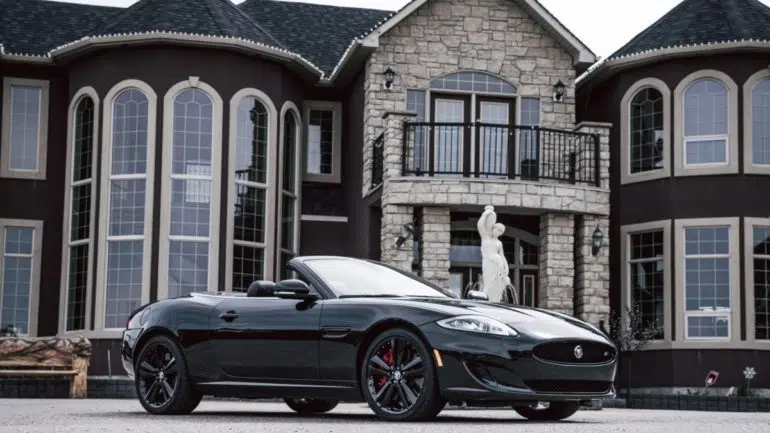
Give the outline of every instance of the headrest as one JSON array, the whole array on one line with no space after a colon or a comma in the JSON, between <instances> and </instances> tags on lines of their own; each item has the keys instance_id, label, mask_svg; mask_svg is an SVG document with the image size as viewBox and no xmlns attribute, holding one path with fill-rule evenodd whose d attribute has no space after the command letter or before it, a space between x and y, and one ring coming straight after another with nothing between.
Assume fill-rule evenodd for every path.
<instances>
[{"instance_id":1,"label":"headrest","mask_svg":"<svg viewBox=\"0 0 770 433\"><path fill-rule=\"evenodd\" d=\"M264 280L259 280L251 283L248 289L247 293L247 297L273 297L276 284L275 282Z\"/></svg>"}]
</instances>

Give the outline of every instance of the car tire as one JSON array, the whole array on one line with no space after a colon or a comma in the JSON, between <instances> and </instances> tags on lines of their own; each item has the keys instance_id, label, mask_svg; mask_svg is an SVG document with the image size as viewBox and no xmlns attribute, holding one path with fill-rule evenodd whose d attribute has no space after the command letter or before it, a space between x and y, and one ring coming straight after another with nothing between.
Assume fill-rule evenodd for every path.
<instances>
[{"instance_id":1,"label":"car tire","mask_svg":"<svg viewBox=\"0 0 770 433\"><path fill-rule=\"evenodd\" d=\"M140 403L147 412L154 415L182 415L191 413L199 404L203 395L195 388L190 379L185 357L181 345L174 339L164 335L159 335L151 338L143 347L136 358L135 371L135 389ZM164 375L156 375L154 382L148 370L151 366L156 368L160 361L155 363L150 359L159 358L158 353L162 353L163 361L169 366L165 371ZM159 391L168 396L168 388L172 388L170 395L162 404L156 398L150 399L150 395L157 397ZM164 386L163 379L169 387ZM163 387L162 391L156 387Z\"/></svg>"},{"instance_id":2,"label":"car tire","mask_svg":"<svg viewBox=\"0 0 770 433\"><path fill-rule=\"evenodd\" d=\"M339 403L337 400L314 399L288 399L288 398L283 401L293 410L299 414L304 415L309 415L325 413L334 409Z\"/></svg>"},{"instance_id":3,"label":"car tire","mask_svg":"<svg viewBox=\"0 0 770 433\"><path fill-rule=\"evenodd\" d=\"M580 405L578 402L564 401L558 401L556 402L550 402L548 408L538 409L530 406L524 407L514 407L514 409L518 414L531 421L556 421L565 419L575 414L579 409Z\"/></svg>"},{"instance_id":4,"label":"car tire","mask_svg":"<svg viewBox=\"0 0 770 433\"><path fill-rule=\"evenodd\" d=\"M409 330L395 327L380 334L370 344L362 360L360 376L360 384L362 392L369 406L378 418L385 421L400 422L408 422L429 420L436 417L446 405L446 401L441 398L435 365L429 349L419 336ZM395 339L408 343L413 351L421 358L423 367L422 380L422 388L417 398L408 409L396 413L383 409L372 394L374 385L369 380L369 360L374 357L384 344ZM407 378L403 383L408 386Z\"/></svg>"}]
</instances>

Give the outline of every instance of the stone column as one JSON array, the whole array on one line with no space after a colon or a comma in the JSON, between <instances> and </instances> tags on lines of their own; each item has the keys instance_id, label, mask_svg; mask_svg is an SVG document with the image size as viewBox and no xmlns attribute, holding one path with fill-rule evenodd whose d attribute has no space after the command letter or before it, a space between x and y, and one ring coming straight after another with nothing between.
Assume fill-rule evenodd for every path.
<instances>
[{"instance_id":1,"label":"stone column","mask_svg":"<svg viewBox=\"0 0 770 433\"><path fill-rule=\"evenodd\" d=\"M404 244L399 247L395 246L398 236L402 235L404 225L413 221L413 206L391 205L383 205L382 210L381 241L381 261L385 263L406 271L412 272L413 250L413 238L408 239Z\"/></svg>"},{"instance_id":2,"label":"stone column","mask_svg":"<svg viewBox=\"0 0 770 433\"><path fill-rule=\"evenodd\" d=\"M422 266L423 272L423 277L436 284L445 288L449 288L450 248L450 242L451 224L450 209L442 207L424 207L422 220L423 228L422 238L423 242Z\"/></svg>"},{"instance_id":3,"label":"stone column","mask_svg":"<svg viewBox=\"0 0 770 433\"><path fill-rule=\"evenodd\" d=\"M607 327L610 313L609 288L610 284L609 263L609 217L584 216L579 218L576 231L578 244L576 262L576 277L577 283L575 291L575 312L577 317L594 325L598 326L600 320L604 320ZM595 258L592 253L593 234L598 226L603 235L602 245Z\"/></svg>"},{"instance_id":4,"label":"stone column","mask_svg":"<svg viewBox=\"0 0 770 433\"><path fill-rule=\"evenodd\" d=\"M574 259L574 214L547 213L541 216L540 223L539 277L538 300L539 307L573 315L573 289L575 272Z\"/></svg>"}]
</instances>

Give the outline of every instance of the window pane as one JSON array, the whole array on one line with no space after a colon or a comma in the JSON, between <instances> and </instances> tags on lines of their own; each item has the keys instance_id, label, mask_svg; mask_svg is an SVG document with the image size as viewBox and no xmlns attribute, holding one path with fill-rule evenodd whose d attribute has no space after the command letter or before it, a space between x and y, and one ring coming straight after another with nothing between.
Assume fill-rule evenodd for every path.
<instances>
[{"instance_id":1,"label":"window pane","mask_svg":"<svg viewBox=\"0 0 770 433\"><path fill-rule=\"evenodd\" d=\"M644 88L637 93L631 101L630 110L630 173L638 173L657 169L663 166L663 146L665 138L663 128L663 95L655 88Z\"/></svg>"},{"instance_id":2,"label":"window pane","mask_svg":"<svg viewBox=\"0 0 770 433\"><path fill-rule=\"evenodd\" d=\"M725 255L730 253L730 240L729 227L702 227L698 228L685 228L685 255L689 256L694 255Z\"/></svg>"},{"instance_id":3,"label":"window pane","mask_svg":"<svg viewBox=\"0 0 770 433\"><path fill-rule=\"evenodd\" d=\"M687 333L688 337L699 337L704 338L715 337L726 338L729 334L730 316L699 316L691 317L693 316L687 318Z\"/></svg>"},{"instance_id":4,"label":"window pane","mask_svg":"<svg viewBox=\"0 0 770 433\"><path fill-rule=\"evenodd\" d=\"M656 329L653 339L664 339L664 310L665 306L664 287L665 282L664 271L664 232L660 230L630 234L630 243L631 261L629 265L631 303L640 311L642 324L645 329L650 326Z\"/></svg>"},{"instance_id":5,"label":"window pane","mask_svg":"<svg viewBox=\"0 0 770 433\"><path fill-rule=\"evenodd\" d=\"M137 179L135 180L112 180L109 206L110 210L109 235L114 236L144 235L145 195L146 179Z\"/></svg>"},{"instance_id":6,"label":"window pane","mask_svg":"<svg viewBox=\"0 0 770 433\"><path fill-rule=\"evenodd\" d=\"M30 301L32 284L33 246L34 229L25 227L8 227L4 230L3 261L2 266L3 270L0 291L2 310L0 310L0 325L3 329L10 325L16 326L18 335L27 335L29 331L29 325Z\"/></svg>"},{"instance_id":7,"label":"window pane","mask_svg":"<svg viewBox=\"0 0 770 433\"><path fill-rule=\"evenodd\" d=\"M75 112L74 135L74 148L73 163L74 163L72 180L75 182L83 180L92 178L92 166L94 139L95 135L94 126L94 105L93 100L89 97L84 97L78 104Z\"/></svg>"},{"instance_id":8,"label":"window pane","mask_svg":"<svg viewBox=\"0 0 770 433\"><path fill-rule=\"evenodd\" d=\"M282 206L282 217L281 228L282 232L281 239L281 248L293 252L295 249L295 240L294 238L296 221L295 220L295 211L296 199L289 195L283 193Z\"/></svg>"},{"instance_id":9,"label":"window pane","mask_svg":"<svg viewBox=\"0 0 770 433\"><path fill-rule=\"evenodd\" d=\"M114 175L146 173L148 132L148 101L146 97L141 91L132 88L121 92L114 103L112 141L112 174Z\"/></svg>"},{"instance_id":10,"label":"window pane","mask_svg":"<svg viewBox=\"0 0 770 433\"><path fill-rule=\"evenodd\" d=\"M297 151L297 122L295 117L291 112L287 112L284 119L283 155L283 160L282 187L284 191L296 193L296 186L297 174L295 169L296 165Z\"/></svg>"},{"instance_id":11,"label":"window pane","mask_svg":"<svg viewBox=\"0 0 770 433\"><path fill-rule=\"evenodd\" d=\"M762 340L770 340L770 227L766 226L754 226L753 233L753 253L754 255L753 264L755 316L755 338Z\"/></svg>"},{"instance_id":12,"label":"window pane","mask_svg":"<svg viewBox=\"0 0 770 433\"><path fill-rule=\"evenodd\" d=\"M444 76L432 81L430 86L432 89L453 90L458 90L472 92L497 93L515 94L516 90L515 86L493 75L487 73L474 71L465 71Z\"/></svg>"},{"instance_id":13,"label":"window pane","mask_svg":"<svg viewBox=\"0 0 770 433\"><path fill-rule=\"evenodd\" d=\"M706 164L727 163L727 141L723 139L718 140L686 141L686 147L685 164Z\"/></svg>"},{"instance_id":14,"label":"window pane","mask_svg":"<svg viewBox=\"0 0 770 433\"><path fill-rule=\"evenodd\" d=\"M657 231L652 231L636 233L630 235L631 244L630 251L631 260L656 258L657 257L663 257L664 253L664 236L662 230L655 230Z\"/></svg>"},{"instance_id":15,"label":"window pane","mask_svg":"<svg viewBox=\"0 0 770 433\"><path fill-rule=\"evenodd\" d=\"M694 259L687 258L685 262L686 311L712 311L729 310L731 306L731 296L729 258L704 258Z\"/></svg>"},{"instance_id":16,"label":"window pane","mask_svg":"<svg viewBox=\"0 0 770 433\"><path fill-rule=\"evenodd\" d=\"M38 169L38 161L42 89L38 87L22 86L11 86L11 110L10 153L9 157L11 170L22 170L33 171Z\"/></svg>"},{"instance_id":17,"label":"window pane","mask_svg":"<svg viewBox=\"0 0 770 433\"><path fill-rule=\"evenodd\" d=\"M332 174L332 161L334 129L334 110L315 109L310 111L308 137L307 172L313 174Z\"/></svg>"},{"instance_id":18,"label":"window pane","mask_svg":"<svg viewBox=\"0 0 770 433\"><path fill-rule=\"evenodd\" d=\"M254 187L242 185L236 185L236 195L234 221L234 239L247 242L258 243L265 243L266 205L266 190L259 187Z\"/></svg>"},{"instance_id":19,"label":"window pane","mask_svg":"<svg viewBox=\"0 0 770 433\"><path fill-rule=\"evenodd\" d=\"M211 210L210 205L211 181L172 179L171 184L171 213L170 236L179 236L210 237Z\"/></svg>"},{"instance_id":20,"label":"window pane","mask_svg":"<svg viewBox=\"0 0 770 433\"><path fill-rule=\"evenodd\" d=\"M757 83L752 92L752 158L753 164L770 164L770 79L766 78Z\"/></svg>"},{"instance_id":21,"label":"window pane","mask_svg":"<svg viewBox=\"0 0 770 433\"><path fill-rule=\"evenodd\" d=\"M168 292L168 297L171 298L181 296L185 296L192 292L204 292L208 290L209 249L209 242L185 241L170 241L169 250L169 260L168 279L169 283Z\"/></svg>"},{"instance_id":22,"label":"window pane","mask_svg":"<svg viewBox=\"0 0 770 433\"><path fill-rule=\"evenodd\" d=\"M727 89L719 80L705 78L696 81L685 91L685 136L718 135L727 134L727 124L728 120L727 107Z\"/></svg>"},{"instance_id":23,"label":"window pane","mask_svg":"<svg viewBox=\"0 0 770 433\"><path fill-rule=\"evenodd\" d=\"M233 285L232 290L238 292L246 292L250 284L255 281L264 279L265 253L264 248L260 247L253 247L236 244L233 247Z\"/></svg>"},{"instance_id":24,"label":"window pane","mask_svg":"<svg viewBox=\"0 0 770 433\"><path fill-rule=\"evenodd\" d=\"M406 95L406 99L407 111L417 113L413 121L418 123L425 122L426 108L426 96L425 91L408 89ZM427 129L423 126L415 126L414 129L414 171L423 171L427 166L425 150L425 142Z\"/></svg>"},{"instance_id":25,"label":"window pane","mask_svg":"<svg viewBox=\"0 0 770 433\"><path fill-rule=\"evenodd\" d=\"M141 239L134 241L107 241L107 274L106 297L105 328L124 328L129 315L132 311L140 306L142 301L142 289L143 283L142 278L144 265L143 254L144 243Z\"/></svg>"},{"instance_id":26,"label":"window pane","mask_svg":"<svg viewBox=\"0 0 770 433\"><path fill-rule=\"evenodd\" d=\"M70 217L71 219L71 228L70 241L74 241L86 239L90 238L91 201L91 197L92 183L86 183L72 188L72 200Z\"/></svg>"},{"instance_id":27,"label":"window pane","mask_svg":"<svg viewBox=\"0 0 770 433\"><path fill-rule=\"evenodd\" d=\"M266 107L256 97L250 96L242 99L238 109L237 153L236 164L236 179L263 184L267 183L268 173L268 163L267 159L269 118Z\"/></svg>"},{"instance_id":28,"label":"window pane","mask_svg":"<svg viewBox=\"0 0 770 433\"><path fill-rule=\"evenodd\" d=\"M67 307L66 330L81 330L85 329L87 283L90 276L88 265L89 244L81 244L70 248L69 253L68 283L67 292Z\"/></svg>"}]
</instances>

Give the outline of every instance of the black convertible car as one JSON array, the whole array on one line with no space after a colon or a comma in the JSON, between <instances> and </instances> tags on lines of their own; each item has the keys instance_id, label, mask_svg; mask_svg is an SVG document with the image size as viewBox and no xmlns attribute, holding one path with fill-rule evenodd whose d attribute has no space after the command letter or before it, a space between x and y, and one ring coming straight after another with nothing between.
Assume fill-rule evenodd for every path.
<instances>
[{"instance_id":1,"label":"black convertible car","mask_svg":"<svg viewBox=\"0 0 770 433\"><path fill-rule=\"evenodd\" d=\"M366 401L379 418L391 421L426 420L436 416L447 404L464 402L469 406L505 406L532 420L561 420L574 414L582 401L614 395L617 349L596 327L566 315L535 308L489 302L481 292L471 292L465 300L416 276L378 262L336 256L307 256L293 258L288 265L297 278L277 282L255 281L246 293L193 293L188 296L157 301L137 309L130 317L122 341L122 363L135 382L138 398L145 410L153 414L187 414L195 409L204 395L246 398L282 398L296 413L309 414L329 412L341 401Z\"/></svg>"}]
</instances>

